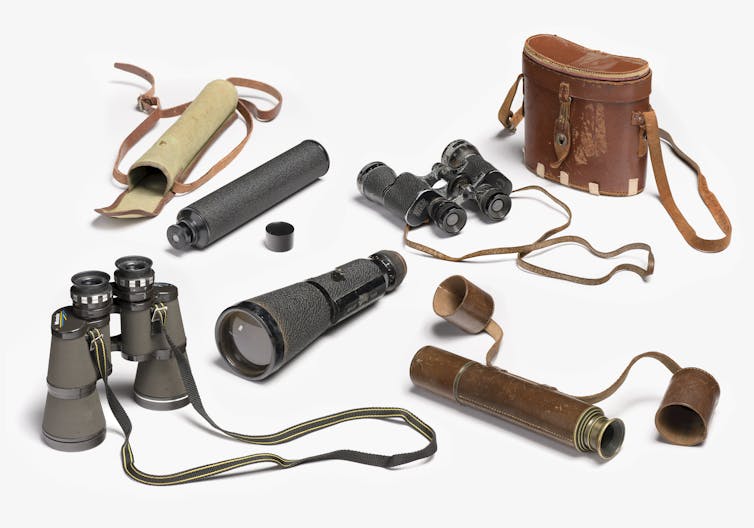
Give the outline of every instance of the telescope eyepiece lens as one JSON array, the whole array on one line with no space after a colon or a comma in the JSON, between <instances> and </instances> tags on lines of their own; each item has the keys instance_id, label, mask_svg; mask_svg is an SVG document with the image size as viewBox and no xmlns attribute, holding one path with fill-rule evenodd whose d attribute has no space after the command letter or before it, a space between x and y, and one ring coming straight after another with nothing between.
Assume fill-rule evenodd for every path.
<instances>
[{"instance_id":1,"label":"telescope eyepiece lens","mask_svg":"<svg viewBox=\"0 0 754 528\"><path fill-rule=\"evenodd\" d=\"M168 240L172 247L176 249L185 249L189 247L193 240L192 233L189 227L183 222L179 222L179 223L169 226L167 233Z\"/></svg>"},{"instance_id":2,"label":"telescope eyepiece lens","mask_svg":"<svg viewBox=\"0 0 754 528\"><path fill-rule=\"evenodd\" d=\"M599 446L597 450L599 456L606 460L612 459L620 451L625 435L625 427L623 422L618 419L611 419L606 425L602 431L599 441Z\"/></svg>"}]
</instances>

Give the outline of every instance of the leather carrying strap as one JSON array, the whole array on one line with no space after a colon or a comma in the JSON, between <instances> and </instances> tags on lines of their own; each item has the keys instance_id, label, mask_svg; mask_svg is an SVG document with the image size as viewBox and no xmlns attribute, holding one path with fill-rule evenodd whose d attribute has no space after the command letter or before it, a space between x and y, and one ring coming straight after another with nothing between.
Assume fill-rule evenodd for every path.
<instances>
[{"instance_id":1,"label":"leather carrying strap","mask_svg":"<svg viewBox=\"0 0 754 528\"><path fill-rule=\"evenodd\" d=\"M661 352L651 351L636 355L629 363L616 381L603 391L595 394L584 396L572 396L591 405L602 401L613 395L624 383L634 365L643 358L649 358L657 360L661 363L673 374L683 369L676 361ZM490 320L484 331L494 339L493 344L487 352L485 360L487 366L495 368L494 363L499 351L504 333L502 329L494 320Z\"/></svg>"},{"instance_id":2,"label":"leather carrying strap","mask_svg":"<svg viewBox=\"0 0 754 528\"><path fill-rule=\"evenodd\" d=\"M710 190L698 164L687 155L678 147L669 133L659 128L657 118L654 110L635 115L635 120L645 129L652 166L661 202L687 243L697 250L708 252L719 252L727 248L730 242L732 233L732 227L729 219L716 197ZM661 141L667 143L676 155L680 159L696 173L698 182L698 192L704 203L722 232L724 236L718 239L706 239L698 236L695 231L683 215L676 204L671 192L663 159L661 145Z\"/></svg>"},{"instance_id":3,"label":"leather carrying strap","mask_svg":"<svg viewBox=\"0 0 754 528\"><path fill-rule=\"evenodd\" d=\"M490 319L484 330L494 340L493 344L488 351L485 359L486 365L491 367L499 352L504 334L502 329L494 320Z\"/></svg>"},{"instance_id":4,"label":"leather carrying strap","mask_svg":"<svg viewBox=\"0 0 754 528\"><path fill-rule=\"evenodd\" d=\"M602 401L615 393L626 380L631 369L638 361L644 358L651 358L656 360L663 364L673 375L682 368L673 359L666 355L659 352L652 351L643 353L636 356L632 359L617 380L605 390L595 394L584 396L573 396L576 398L585 402L593 404Z\"/></svg>"},{"instance_id":5,"label":"leather carrying strap","mask_svg":"<svg viewBox=\"0 0 754 528\"><path fill-rule=\"evenodd\" d=\"M514 114L511 110L512 104L517 92L519 84L523 78L523 74L519 74L515 81L509 90L499 110L498 117L499 120L503 125L505 129L511 132L515 132L517 126L522 120L524 116L523 103Z\"/></svg>"},{"instance_id":6,"label":"leather carrying strap","mask_svg":"<svg viewBox=\"0 0 754 528\"><path fill-rule=\"evenodd\" d=\"M340 460L386 468L394 467L433 456L437 449L436 435L433 429L409 411L399 408L360 408L329 415L293 426L277 433L266 435L248 435L232 432L221 427L208 415L201 400L185 350L176 346L161 325L163 333L176 360L191 404L211 427L232 438L249 444L264 445L275 445L285 443L317 431L345 422L362 419L401 420L426 439L428 444L418 451L389 455L383 455L344 449L298 459L288 459L272 453L257 453L195 467L184 471L164 475L148 474L137 468L130 441L132 423L109 384L108 378L109 354L104 345L104 340L90 335L95 365L103 381L109 406L125 435L125 439L120 451L123 470L129 477L140 483L157 486L177 485L207 479L243 467L266 462L270 462L284 469L322 460Z\"/></svg>"},{"instance_id":7,"label":"leather carrying strap","mask_svg":"<svg viewBox=\"0 0 754 528\"><path fill-rule=\"evenodd\" d=\"M239 98L236 109L246 124L246 134L239 144L217 162L203 175L190 183L175 181L171 190L174 194L189 193L205 183L229 164L243 149L253 130L253 117L263 122L272 120L279 114L282 103L282 94L275 88L263 82L243 78L231 77L226 80L238 87L243 87L261 91L275 98L277 102L271 109L261 110L252 102ZM160 119L180 116L190 104L190 102L168 108L162 108L160 100L155 94L155 80L153 75L140 67L123 63L114 63L115 68L137 75L150 83L150 88L137 98L137 108L148 115L122 142L115 160L112 173L115 180L124 185L128 185L128 176L119 170L119 165L129 150L154 128ZM180 177L182 181L186 179L193 166L212 143L234 120L230 119L206 145Z\"/></svg>"},{"instance_id":8,"label":"leather carrying strap","mask_svg":"<svg viewBox=\"0 0 754 528\"><path fill-rule=\"evenodd\" d=\"M533 243L517 246L499 247L475 251L459 257L449 256L435 249L408 239L408 234L412 228L406 224L404 231L404 243L409 247L445 261L458 262L481 256L512 254L517 254L517 265L524 270L547 277L564 280L585 285L597 285L605 283L614 275L620 271L631 271L645 280L654 272L654 257L650 245L643 243L634 243L625 245L615 250L607 252L598 251L587 241L580 237L572 235L549 238L565 229L571 224L572 212L567 205L542 187L536 186L527 186L513 191L511 194L531 190L536 190L543 193L563 209L567 216L567 222L546 232ZM647 252L647 264L645 268L632 264L624 263L615 267L606 275L596 278L587 278L564 273L537 266L525 260L526 256L535 251L566 243L574 243L587 249L591 254L604 259L612 258L631 250L643 250Z\"/></svg>"}]
</instances>

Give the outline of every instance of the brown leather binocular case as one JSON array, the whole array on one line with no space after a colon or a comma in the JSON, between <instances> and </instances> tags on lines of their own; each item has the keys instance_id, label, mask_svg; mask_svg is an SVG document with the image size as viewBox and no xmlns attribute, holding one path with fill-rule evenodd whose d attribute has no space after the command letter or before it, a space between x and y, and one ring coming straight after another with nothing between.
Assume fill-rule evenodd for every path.
<instances>
[{"instance_id":1,"label":"brown leather binocular case","mask_svg":"<svg viewBox=\"0 0 754 528\"><path fill-rule=\"evenodd\" d=\"M602 459L611 459L619 452L624 438L624 423L618 418L609 419L595 404L612 395L623 383L633 365L642 358L649 357L659 361L671 371L672 377L655 417L655 423L660 436L669 443L688 446L700 444L705 440L709 421L720 394L719 385L709 373L697 368L681 368L674 360L658 352L647 352L634 357L616 382L602 392L587 396L573 396L559 391L554 387L527 380L492 365L502 341L503 331L492 319L494 302L491 296L464 277L455 275L442 282L434 295L433 306L435 313L453 325L471 334L486 332L494 339L484 365L433 346L425 346L416 353L411 363L410 374L413 383L438 395L527 428L583 452L596 452Z\"/></svg>"},{"instance_id":2,"label":"brown leather binocular case","mask_svg":"<svg viewBox=\"0 0 754 528\"><path fill-rule=\"evenodd\" d=\"M710 190L699 166L677 146L669 133L659 127L657 117L649 102L652 73L646 60L614 55L586 48L555 35L542 34L529 37L524 46L522 71L507 94L497 116L506 129L513 132L522 120L526 120L524 158L526 167L539 176L595 195L630 196L640 193L645 188L647 153L650 158L661 202L687 243L698 250L712 252L722 251L729 245L732 231L731 223L716 197ZM697 174L699 194L724 236L718 239L706 239L698 236L676 205L670 189L662 155L661 142L665 142L682 161ZM515 112L510 110L522 79L524 96L523 105Z\"/></svg>"}]
</instances>

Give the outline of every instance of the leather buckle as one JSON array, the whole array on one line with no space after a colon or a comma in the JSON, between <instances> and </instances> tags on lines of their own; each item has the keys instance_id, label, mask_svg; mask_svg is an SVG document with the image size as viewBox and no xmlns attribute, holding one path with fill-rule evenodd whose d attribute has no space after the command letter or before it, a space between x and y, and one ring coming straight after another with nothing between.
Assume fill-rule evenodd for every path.
<instances>
[{"instance_id":1,"label":"leather buckle","mask_svg":"<svg viewBox=\"0 0 754 528\"><path fill-rule=\"evenodd\" d=\"M137 109L142 112L149 114L153 112L157 108L160 106L160 101L158 97L152 96L140 95L137 99Z\"/></svg>"},{"instance_id":2,"label":"leather buckle","mask_svg":"<svg viewBox=\"0 0 754 528\"><path fill-rule=\"evenodd\" d=\"M504 123L504 127L509 130L514 132L516 127L512 124L512 119L514 115L512 111L509 111Z\"/></svg>"}]
</instances>

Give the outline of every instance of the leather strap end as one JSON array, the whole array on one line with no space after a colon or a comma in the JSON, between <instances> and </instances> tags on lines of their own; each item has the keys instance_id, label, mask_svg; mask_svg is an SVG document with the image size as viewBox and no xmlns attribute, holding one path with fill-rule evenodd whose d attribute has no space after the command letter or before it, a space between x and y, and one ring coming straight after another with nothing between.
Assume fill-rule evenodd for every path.
<instances>
[{"instance_id":1,"label":"leather strap end","mask_svg":"<svg viewBox=\"0 0 754 528\"><path fill-rule=\"evenodd\" d=\"M668 132L659 128L657 118L653 109L642 114L643 120L643 125L646 129L647 139L651 162L661 202L681 234L690 246L698 250L706 252L721 252L729 246L732 234L732 224L717 198L710 190L706 179L697 163L681 150ZM717 239L709 239L698 236L696 232L681 212L674 200L670 187L664 163L661 146L661 141L667 143L677 157L697 174L697 186L700 197L720 229L724 236Z\"/></svg>"},{"instance_id":2,"label":"leather strap end","mask_svg":"<svg viewBox=\"0 0 754 528\"><path fill-rule=\"evenodd\" d=\"M513 133L522 120L524 116L523 104L515 113L511 111L512 104L517 92L520 81L523 79L523 74L520 74L509 90L498 112L498 119L505 129Z\"/></svg>"}]
</instances>

